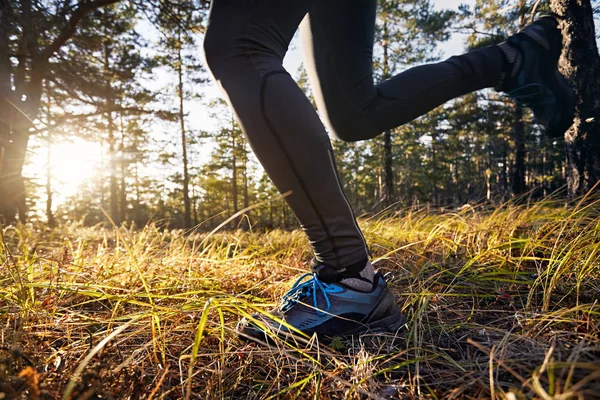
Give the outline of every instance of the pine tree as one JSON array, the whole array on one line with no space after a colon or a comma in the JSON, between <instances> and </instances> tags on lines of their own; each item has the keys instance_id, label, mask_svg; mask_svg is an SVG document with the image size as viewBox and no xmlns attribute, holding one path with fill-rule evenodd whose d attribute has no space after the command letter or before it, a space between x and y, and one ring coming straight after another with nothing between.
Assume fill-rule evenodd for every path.
<instances>
[{"instance_id":1,"label":"pine tree","mask_svg":"<svg viewBox=\"0 0 600 400\"><path fill-rule=\"evenodd\" d=\"M498 147L491 149L492 154L500 155L498 162L504 168L500 172L498 190L501 197L518 196L532 189L532 176L535 172L528 161L533 158L538 150L537 146L541 141L541 133L532 123L532 116L529 110L524 109L519 105L507 100L506 96L501 96L486 90L486 103L488 107L498 107L503 108L506 115L503 121L504 131L498 133L504 140L496 142ZM540 13L548 13L547 5L535 0L498 0L490 1L478 0L472 9L462 7L463 15L462 28L471 33L468 43L470 49L499 43L523 27Z\"/></svg>"},{"instance_id":2,"label":"pine tree","mask_svg":"<svg viewBox=\"0 0 600 400\"><path fill-rule=\"evenodd\" d=\"M133 28L137 20L137 11L125 2L120 5L94 11L92 24L82 26L81 34L77 36L76 40L80 50L84 50L88 58L81 62L87 64L88 71L96 67L96 91L91 92L95 99L94 103L100 115L96 122L102 130L97 133L101 135L105 131L107 136L99 138L107 143L109 163L109 193L110 215L113 222L118 226L124 220L127 207L126 176L127 172L125 154L129 144L127 127L136 128L135 141L139 142L141 135L138 124L131 121L140 113L146 113L144 107L152 98L151 94L140 86L140 76L153 65L142 55L141 50L144 45L143 41ZM100 53L101 57L95 65L93 53ZM81 82L85 85L90 77L82 77ZM135 114L131 117L127 117L132 109ZM89 124L90 120L84 120L84 123Z\"/></svg>"},{"instance_id":3,"label":"pine tree","mask_svg":"<svg viewBox=\"0 0 600 400\"><path fill-rule=\"evenodd\" d=\"M250 151L245 137L232 112L223 101L219 100L211 105L215 110L214 116L219 122L219 129L213 133L213 137L215 146L212 153L210 161L204 165L202 174L209 176L211 180L203 180L201 186L205 193L209 191L207 184L222 188L223 182L228 188L226 193L221 193L221 203L226 197L230 215L240 211L240 198L244 207L250 203L249 188L252 184L252 180L248 172L249 168L249 155ZM237 221L232 221L232 226L236 225ZM226 108L229 112L223 112Z\"/></svg>"},{"instance_id":4,"label":"pine tree","mask_svg":"<svg viewBox=\"0 0 600 400\"><path fill-rule=\"evenodd\" d=\"M190 198L189 147L189 134L186 123L185 101L199 96L190 89L205 81L203 68L195 54L199 46L197 34L202 29L202 25L206 17L206 7L199 3L180 0L167 4L161 3L156 13L157 17L155 23L162 33L159 45L167 53L157 57L159 64L166 66L174 72L177 77L176 94L178 102L177 111L181 142L182 170L182 194L184 206L184 228L189 229L192 223L192 206Z\"/></svg>"},{"instance_id":5,"label":"pine tree","mask_svg":"<svg viewBox=\"0 0 600 400\"><path fill-rule=\"evenodd\" d=\"M448 25L454 14L447 11L435 12L431 1L403 0L379 0L378 5L376 39L376 45L381 51L381 56L375 60L375 74L378 80L383 81L411 65L423 62L430 62L436 60L435 48L439 42L449 39ZM392 141L392 129L383 133L383 144L382 153L384 183L381 195L383 204L391 205L395 200Z\"/></svg>"}]
</instances>

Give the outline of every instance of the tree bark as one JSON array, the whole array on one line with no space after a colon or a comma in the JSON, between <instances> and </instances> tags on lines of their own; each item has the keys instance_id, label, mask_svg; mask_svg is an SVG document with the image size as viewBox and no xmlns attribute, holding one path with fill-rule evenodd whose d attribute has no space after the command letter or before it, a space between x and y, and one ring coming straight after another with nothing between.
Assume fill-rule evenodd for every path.
<instances>
[{"instance_id":1,"label":"tree bark","mask_svg":"<svg viewBox=\"0 0 600 400\"><path fill-rule=\"evenodd\" d=\"M1 103L0 112L1 121L4 122L6 120L5 113L8 109L8 107L5 103L6 98L9 94L11 85L11 67L10 58L9 37L13 22L11 17L12 15L12 10L10 2L6 1L1 1L0 4L0 96ZM0 131L1 135L5 131Z\"/></svg>"},{"instance_id":2,"label":"tree bark","mask_svg":"<svg viewBox=\"0 0 600 400\"><path fill-rule=\"evenodd\" d=\"M126 184L127 170L127 161L125 158L125 150L123 141L123 137L124 133L122 132L121 143L119 147L119 152L120 156L118 160L119 170L119 221L127 221L127 188Z\"/></svg>"},{"instance_id":3,"label":"tree bark","mask_svg":"<svg viewBox=\"0 0 600 400\"><path fill-rule=\"evenodd\" d=\"M523 118L523 108L516 104L515 109L515 123L513 127L513 135L515 150L515 159L512 170L511 184L512 188L512 192L514 196L518 196L526 192L525 169L526 171L525 160L526 153L525 144L525 128Z\"/></svg>"},{"instance_id":4,"label":"tree bark","mask_svg":"<svg viewBox=\"0 0 600 400\"><path fill-rule=\"evenodd\" d=\"M118 227L121 223L119 211L119 205L117 173L117 154L115 130L115 124L112 110L114 109L115 104L111 82L112 73L111 69L110 60L112 50L109 43L104 42L104 72L106 81L104 82L106 93L106 104L107 132L108 153L109 161L109 190L110 216L114 224Z\"/></svg>"},{"instance_id":5,"label":"tree bark","mask_svg":"<svg viewBox=\"0 0 600 400\"><path fill-rule=\"evenodd\" d=\"M526 173L525 156L526 158L525 141L525 127L523 119L524 115L523 108L517 104L514 109L514 123L512 133L512 138L514 142L515 158L511 173L511 187L513 196L518 196L526 192L526 181L525 177ZM526 14L528 9L526 0L519 0L518 7L519 12L518 27L519 30L525 27L526 23Z\"/></svg>"},{"instance_id":6,"label":"tree bark","mask_svg":"<svg viewBox=\"0 0 600 400\"><path fill-rule=\"evenodd\" d=\"M248 170L248 157L245 151L245 147L241 147L244 151L242 162L242 171L243 187L243 206L246 210L249 206L249 193ZM244 143L241 144L244 146Z\"/></svg>"},{"instance_id":7,"label":"tree bark","mask_svg":"<svg viewBox=\"0 0 600 400\"><path fill-rule=\"evenodd\" d=\"M394 201L395 196L394 189L393 163L392 140L392 130L388 130L384 132L384 178L385 184L384 191L384 203L387 205L391 205ZM388 33L387 21L383 24L384 36L384 40L382 44L383 52L383 72L382 76L383 80L389 79L390 77L389 59L388 48L389 47L387 39Z\"/></svg>"},{"instance_id":8,"label":"tree bark","mask_svg":"<svg viewBox=\"0 0 600 400\"><path fill-rule=\"evenodd\" d=\"M395 195L394 185L393 166L392 138L392 132L389 130L384 132L384 165L385 187L385 201L387 205L391 205L394 201Z\"/></svg>"},{"instance_id":9,"label":"tree bark","mask_svg":"<svg viewBox=\"0 0 600 400\"><path fill-rule=\"evenodd\" d=\"M231 168L232 168L231 172L232 194L233 212L236 213L239 211L238 202L238 180L237 157L237 148L235 128L235 122L236 121L232 120L232 131L231 129L232 137L232 149Z\"/></svg>"},{"instance_id":10,"label":"tree bark","mask_svg":"<svg viewBox=\"0 0 600 400\"><path fill-rule=\"evenodd\" d=\"M47 223L50 228L52 228L55 226L55 222L53 213L52 209L53 203L52 178L52 134L50 130L47 139L47 156L46 179L46 194L47 198L46 203L46 211Z\"/></svg>"},{"instance_id":11,"label":"tree bark","mask_svg":"<svg viewBox=\"0 0 600 400\"><path fill-rule=\"evenodd\" d=\"M52 174L52 148L53 130L48 128L47 139L47 154L46 177L46 211L47 223L50 228L55 227L55 221L52 209L53 203ZM49 90L48 86L46 84L46 93L47 97L46 108L46 115L48 123L50 123L51 109L51 104Z\"/></svg>"},{"instance_id":12,"label":"tree bark","mask_svg":"<svg viewBox=\"0 0 600 400\"><path fill-rule=\"evenodd\" d=\"M29 136L28 130L30 126L31 114L30 109L39 105L41 94L41 85L35 87L33 62L31 62L31 82L26 81L28 64L32 56L36 53L34 37L35 33L31 28L31 24L22 27L21 35L18 41L17 67L13 70L10 60L10 35L16 32L14 11L8 2L3 2L1 7L2 15L0 37L1 63L0 72L2 95L1 113L2 125L0 159L0 217L9 223L13 223L18 213L20 221L24 222L26 215L25 189L21 170L24 162ZM20 8L20 19L30 19L31 2L23 1ZM14 91L11 86L15 87Z\"/></svg>"},{"instance_id":13,"label":"tree bark","mask_svg":"<svg viewBox=\"0 0 600 400\"><path fill-rule=\"evenodd\" d=\"M118 193L117 168L116 141L114 131L114 122L112 112L108 112L107 115L108 150L110 175L109 178L109 190L110 212L111 218L116 226L120 226L120 218L118 204Z\"/></svg>"},{"instance_id":14,"label":"tree bark","mask_svg":"<svg viewBox=\"0 0 600 400\"><path fill-rule=\"evenodd\" d=\"M572 83L575 94L575 116L573 125L565 134L568 165L568 184L570 197L574 198L585 194L590 191L600 179L600 58L596 41L593 12L590 0L551 0L552 11L560 18L559 27L563 35L563 52L560 63L561 71Z\"/></svg>"},{"instance_id":15,"label":"tree bark","mask_svg":"<svg viewBox=\"0 0 600 400\"><path fill-rule=\"evenodd\" d=\"M10 115L9 117L7 138L3 144L0 168L0 216L8 223L13 223L18 213L20 222L25 222L26 218L26 201L24 181L21 172L22 166L24 162L29 136L27 130L23 125L22 121L16 121Z\"/></svg>"},{"instance_id":16,"label":"tree bark","mask_svg":"<svg viewBox=\"0 0 600 400\"><path fill-rule=\"evenodd\" d=\"M189 193L189 175L185 125L183 77L182 37L181 27L178 27L177 62L178 86L179 108L179 116L181 135L182 154L183 162L183 189L184 211L184 228L188 230L191 226L191 209Z\"/></svg>"},{"instance_id":17,"label":"tree bark","mask_svg":"<svg viewBox=\"0 0 600 400\"><path fill-rule=\"evenodd\" d=\"M5 149L8 146L10 133L9 114L10 109L8 100L11 90L11 70L9 42L10 28L12 24L11 14L12 10L9 1L2 1L0 4L0 221L3 214L3 205L6 194L4 193L3 186L4 179L1 167L3 164Z\"/></svg>"},{"instance_id":18,"label":"tree bark","mask_svg":"<svg viewBox=\"0 0 600 400\"><path fill-rule=\"evenodd\" d=\"M434 204L439 205L437 179L438 179L437 166L437 133L434 128L431 133L431 151L430 155L431 163L431 174L432 178L431 193L431 200Z\"/></svg>"}]
</instances>

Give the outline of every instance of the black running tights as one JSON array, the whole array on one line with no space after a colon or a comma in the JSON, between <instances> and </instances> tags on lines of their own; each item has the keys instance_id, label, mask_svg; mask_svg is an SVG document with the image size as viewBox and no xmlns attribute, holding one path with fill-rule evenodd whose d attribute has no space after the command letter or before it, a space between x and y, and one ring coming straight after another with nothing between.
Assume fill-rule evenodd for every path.
<instances>
[{"instance_id":1,"label":"black running tights","mask_svg":"<svg viewBox=\"0 0 600 400\"><path fill-rule=\"evenodd\" d=\"M499 81L505 61L501 51L497 46L486 47L442 62L412 68L378 84L373 83L372 60L377 0L213 0L204 46L207 63L215 79L233 108L254 152L280 192L289 194L286 199L308 237L318 261L336 268L344 268L367 258L367 247L339 180L330 141L323 123L311 104L281 64L295 31L300 23L307 71L320 114L330 132L343 141L357 141L372 138L384 131L406 123L455 97L480 89L495 86Z\"/></svg>"}]
</instances>

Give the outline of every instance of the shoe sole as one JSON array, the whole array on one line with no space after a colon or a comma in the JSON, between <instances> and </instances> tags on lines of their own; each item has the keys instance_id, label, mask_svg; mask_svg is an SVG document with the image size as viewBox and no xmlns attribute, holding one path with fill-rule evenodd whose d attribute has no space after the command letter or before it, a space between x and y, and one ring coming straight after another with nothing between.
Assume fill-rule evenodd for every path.
<instances>
[{"instance_id":1,"label":"shoe sole","mask_svg":"<svg viewBox=\"0 0 600 400\"><path fill-rule=\"evenodd\" d=\"M332 336L326 335L317 335L320 340L324 340L328 345L335 337L348 338L365 334L396 334L406 323L406 318L396 305L391 314L381 319L360 325L356 329ZM274 338L258 327L248 323L244 324L241 322L237 328L239 338L244 341L249 342L255 342L272 346L276 345ZM307 343L309 339L292 332L282 330L278 331L271 329L273 335L286 342Z\"/></svg>"},{"instance_id":2,"label":"shoe sole","mask_svg":"<svg viewBox=\"0 0 600 400\"><path fill-rule=\"evenodd\" d=\"M339 336L351 336L369 333L395 333L401 329L406 323L406 319L398 307L396 306L390 315L379 320L367 323L368 325L360 327L355 330Z\"/></svg>"}]
</instances>

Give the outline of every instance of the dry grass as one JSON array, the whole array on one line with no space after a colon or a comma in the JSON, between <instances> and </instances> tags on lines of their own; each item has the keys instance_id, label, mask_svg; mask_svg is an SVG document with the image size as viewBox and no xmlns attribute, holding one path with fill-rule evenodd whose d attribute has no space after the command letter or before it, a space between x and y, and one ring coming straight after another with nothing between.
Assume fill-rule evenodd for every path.
<instances>
[{"instance_id":1,"label":"dry grass","mask_svg":"<svg viewBox=\"0 0 600 400\"><path fill-rule=\"evenodd\" d=\"M351 342L335 341L335 349L313 340L301 348L284 343L271 348L244 343L237 338L233 329L240 316L272 307L311 257L302 232L273 231L269 233L229 232L209 236L166 232L150 226L141 231L68 228L52 231L36 230L31 227L3 228L0 254L0 398L155 399L194 398L434 398L560 399L600 397L600 202L596 202L567 209L548 201L527 206L508 205L491 211L469 208L457 212L433 213L417 211L360 221L373 250L377 267L396 276L390 284L410 322L396 337L364 336Z\"/></svg>"}]
</instances>

